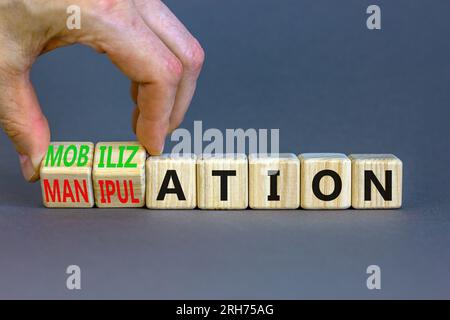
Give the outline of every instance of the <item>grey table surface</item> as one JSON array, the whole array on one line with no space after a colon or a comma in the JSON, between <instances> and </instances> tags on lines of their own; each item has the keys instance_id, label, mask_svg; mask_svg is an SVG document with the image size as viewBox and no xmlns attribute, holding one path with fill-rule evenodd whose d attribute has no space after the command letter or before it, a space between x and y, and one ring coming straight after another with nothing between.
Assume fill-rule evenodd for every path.
<instances>
[{"instance_id":1,"label":"grey table surface","mask_svg":"<svg viewBox=\"0 0 450 320\"><path fill-rule=\"evenodd\" d=\"M236 1L173 1L167 3L205 47L207 57L196 95L182 127L192 129L193 120L202 120L204 128L280 128L280 151L288 152L394 153L404 161L404 206L401 210L345 211L153 211L142 209L46 209L41 205L40 184L28 184L22 180L14 149L4 134L0 134L0 298L280 298L293 299L316 298L450 298L450 82L449 1L287 1L254 0ZM75 46L56 51L41 57L33 69L32 76L41 104L51 124L53 140L109 141L134 139L130 126L132 103L128 96L128 81L106 58L85 47ZM379 4L382 10L382 30L370 31L365 27L366 9L369 4ZM66 267L73 264L81 267L82 290L66 289ZM382 290L368 290L366 268L373 263L381 267Z\"/></svg>"}]
</instances>

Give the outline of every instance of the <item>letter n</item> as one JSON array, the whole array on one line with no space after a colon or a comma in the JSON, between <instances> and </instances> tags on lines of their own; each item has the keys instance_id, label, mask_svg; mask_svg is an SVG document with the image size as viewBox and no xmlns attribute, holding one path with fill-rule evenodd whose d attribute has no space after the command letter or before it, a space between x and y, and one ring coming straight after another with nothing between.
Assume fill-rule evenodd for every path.
<instances>
[{"instance_id":1,"label":"letter n","mask_svg":"<svg viewBox=\"0 0 450 320\"><path fill-rule=\"evenodd\" d=\"M377 178L372 170L364 170L364 201L372 201L371 192L371 184L373 183L376 188L382 197L386 201L392 201L392 170L385 170L385 189Z\"/></svg>"}]
</instances>

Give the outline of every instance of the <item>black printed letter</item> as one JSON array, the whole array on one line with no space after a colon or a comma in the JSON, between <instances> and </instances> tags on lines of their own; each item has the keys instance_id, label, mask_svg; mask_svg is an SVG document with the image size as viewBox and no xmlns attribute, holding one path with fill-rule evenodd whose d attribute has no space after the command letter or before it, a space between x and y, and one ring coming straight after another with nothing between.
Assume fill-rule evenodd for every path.
<instances>
[{"instance_id":1,"label":"black printed letter","mask_svg":"<svg viewBox=\"0 0 450 320\"><path fill-rule=\"evenodd\" d=\"M314 177L312 183L312 187L314 195L319 199L325 201L331 201L337 198L339 195L341 191L342 187L342 182L340 176L335 171L329 170L322 170L317 173ZM325 176L330 176L334 181L334 190L331 194L327 195L325 195L321 192L320 187L320 183L321 179Z\"/></svg>"},{"instance_id":2,"label":"black printed letter","mask_svg":"<svg viewBox=\"0 0 450 320\"><path fill-rule=\"evenodd\" d=\"M268 197L268 201L278 201L280 200L280 196L277 194L278 176L280 175L280 171L278 170L270 170L268 171L268 175L270 178L270 194Z\"/></svg>"},{"instance_id":3,"label":"black printed letter","mask_svg":"<svg viewBox=\"0 0 450 320\"><path fill-rule=\"evenodd\" d=\"M223 201L227 201L228 199L227 188L228 190L228 177L231 176L236 176L236 170L213 170L212 172L212 176L220 176L220 200Z\"/></svg>"},{"instance_id":4,"label":"black printed letter","mask_svg":"<svg viewBox=\"0 0 450 320\"><path fill-rule=\"evenodd\" d=\"M385 189L375 175L373 171L369 170L365 170L364 175L364 186L365 184L364 199L366 201L371 201L371 181L373 183L385 201L392 201L392 170L385 170Z\"/></svg>"},{"instance_id":5,"label":"black printed letter","mask_svg":"<svg viewBox=\"0 0 450 320\"><path fill-rule=\"evenodd\" d=\"M185 196L180 183L176 170L167 170L166 174L159 192L157 198L158 201L161 201L165 199L165 195L170 193L173 194L177 194L178 200L186 200ZM171 179L172 179L174 187L172 188L168 188Z\"/></svg>"}]
</instances>

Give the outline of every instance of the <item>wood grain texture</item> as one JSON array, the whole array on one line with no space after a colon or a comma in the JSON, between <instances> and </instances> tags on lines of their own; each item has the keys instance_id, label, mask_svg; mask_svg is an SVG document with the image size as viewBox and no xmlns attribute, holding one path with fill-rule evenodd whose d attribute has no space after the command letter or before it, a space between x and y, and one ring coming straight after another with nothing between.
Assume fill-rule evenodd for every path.
<instances>
[{"instance_id":1,"label":"wood grain texture","mask_svg":"<svg viewBox=\"0 0 450 320\"><path fill-rule=\"evenodd\" d=\"M94 145L90 142L52 142L47 153L42 162L40 169L41 185L43 201L44 206L51 208L73 208L92 207L94 204L94 200L92 184L92 166L94 150ZM77 161L80 157L80 148L83 147L86 152L83 157L86 157L86 161ZM50 150L53 150L52 155L50 155ZM58 150L61 152L59 155Z\"/></svg>"},{"instance_id":2,"label":"wood grain texture","mask_svg":"<svg viewBox=\"0 0 450 320\"><path fill-rule=\"evenodd\" d=\"M143 207L145 204L145 163L147 155L145 150L142 145L137 142L100 142L96 144L93 167L93 182L95 201L97 207Z\"/></svg>"},{"instance_id":3,"label":"wood grain texture","mask_svg":"<svg viewBox=\"0 0 450 320\"><path fill-rule=\"evenodd\" d=\"M160 156L150 156L146 162L146 181L147 185L146 192L146 204L149 209L191 209L195 208L197 203L196 180L196 156L193 154L186 154L182 155L174 154L164 154ZM169 192L164 192L161 190L172 190Z\"/></svg>"},{"instance_id":4,"label":"wood grain texture","mask_svg":"<svg viewBox=\"0 0 450 320\"><path fill-rule=\"evenodd\" d=\"M346 155L337 153L305 153L298 156L301 162L300 186L301 200L301 207L305 209L345 209L350 207L351 203L351 161ZM341 189L337 196L332 200L325 200L321 199L314 193L313 182L314 178L320 177L321 172L327 171L336 172L341 183ZM330 175L324 175L319 181L318 186L321 194L328 196L332 196L333 192L337 191L335 182Z\"/></svg>"},{"instance_id":5,"label":"wood grain texture","mask_svg":"<svg viewBox=\"0 0 450 320\"><path fill-rule=\"evenodd\" d=\"M202 155L197 162L197 183L198 207L202 209L245 209L248 205L248 162L245 154L218 154L214 155ZM235 175L224 179L218 174L231 173ZM227 188L223 188L221 181L227 181Z\"/></svg>"},{"instance_id":6,"label":"wood grain texture","mask_svg":"<svg viewBox=\"0 0 450 320\"><path fill-rule=\"evenodd\" d=\"M295 209L299 207L300 203L300 162L296 155L292 154L281 154L277 155L265 154L250 154L249 159L249 206L253 209ZM276 194L271 189L271 185L276 187Z\"/></svg>"},{"instance_id":7,"label":"wood grain texture","mask_svg":"<svg viewBox=\"0 0 450 320\"><path fill-rule=\"evenodd\" d=\"M390 154L352 154L348 156L352 162L352 207L358 209L379 209L400 208L402 204L402 161L394 155ZM390 195L382 194L371 180L365 181L365 171L372 172L381 185L383 192L391 190ZM370 192L366 195L365 193L366 183L370 183ZM388 188L390 183L391 188Z\"/></svg>"}]
</instances>

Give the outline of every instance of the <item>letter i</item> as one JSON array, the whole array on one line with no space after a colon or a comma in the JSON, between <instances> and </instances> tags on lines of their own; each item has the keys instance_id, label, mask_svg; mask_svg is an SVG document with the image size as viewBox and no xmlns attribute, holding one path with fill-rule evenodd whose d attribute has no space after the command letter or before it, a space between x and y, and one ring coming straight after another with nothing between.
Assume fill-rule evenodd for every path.
<instances>
[{"instance_id":1,"label":"letter i","mask_svg":"<svg viewBox=\"0 0 450 320\"><path fill-rule=\"evenodd\" d=\"M105 154L106 146L100 146L100 160L98 166L99 168L103 168L105 167L104 158Z\"/></svg>"},{"instance_id":2,"label":"letter i","mask_svg":"<svg viewBox=\"0 0 450 320\"><path fill-rule=\"evenodd\" d=\"M99 180L98 183L99 183L99 187L101 194L100 202L102 203L106 203L106 201L104 193L104 180Z\"/></svg>"}]
</instances>

